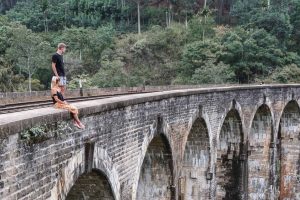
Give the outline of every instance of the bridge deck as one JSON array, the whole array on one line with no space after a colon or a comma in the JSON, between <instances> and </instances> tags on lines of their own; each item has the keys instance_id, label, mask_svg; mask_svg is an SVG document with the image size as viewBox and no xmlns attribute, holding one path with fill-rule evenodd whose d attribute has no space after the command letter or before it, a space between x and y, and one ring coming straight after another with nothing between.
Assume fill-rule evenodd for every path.
<instances>
[{"instance_id":1,"label":"bridge deck","mask_svg":"<svg viewBox=\"0 0 300 200\"><path fill-rule=\"evenodd\" d=\"M136 94L120 96L96 100L86 101L72 104L78 108L80 112L80 116L89 115L94 113L103 112L109 110L115 109L119 107L124 107L141 103L149 101L157 101L163 99L175 97L182 96L205 93L220 92L235 90L248 90L262 88L260 89L275 88L298 87L299 88L300 84L274 84L270 85L260 85L238 86L233 86L205 88L198 88L166 91L140 94ZM6 136L20 131L30 127L34 124L46 123L50 123L55 121L66 120L70 119L69 111L55 109L51 107L46 108L40 108L32 110L22 111L13 113L3 114L0 115L0 137Z\"/></svg>"}]
</instances>

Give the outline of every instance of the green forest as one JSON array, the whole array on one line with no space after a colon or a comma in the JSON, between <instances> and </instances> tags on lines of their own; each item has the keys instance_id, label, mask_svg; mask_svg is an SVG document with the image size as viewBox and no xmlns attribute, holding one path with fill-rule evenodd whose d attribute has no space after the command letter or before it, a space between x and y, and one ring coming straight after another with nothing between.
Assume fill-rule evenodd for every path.
<instances>
[{"instance_id":1,"label":"green forest","mask_svg":"<svg viewBox=\"0 0 300 200\"><path fill-rule=\"evenodd\" d=\"M300 0L0 0L0 92L25 91L31 91L49 89L52 74L51 69L51 57L56 51L56 47L59 42L65 42L68 46L64 59L68 81L68 88L74 89L79 87L79 79L85 79L83 87L87 88L152 85L199 84L238 84L271 83L295 83L300 82Z\"/></svg>"}]
</instances>

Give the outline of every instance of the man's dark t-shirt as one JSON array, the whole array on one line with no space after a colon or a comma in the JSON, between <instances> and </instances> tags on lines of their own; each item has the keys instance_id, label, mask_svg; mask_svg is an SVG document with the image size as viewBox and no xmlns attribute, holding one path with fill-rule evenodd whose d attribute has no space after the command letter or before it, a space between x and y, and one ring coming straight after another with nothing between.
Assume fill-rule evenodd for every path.
<instances>
[{"instance_id":1,"label":"man's dark t-shirt","mask_svg":"<svg viewBox=\"0 0 300 200\"><path fill-rule=\"evenodd\" d=\"M52 62L55 63L56 69L59 76L65 76L64 64L63 60L63 56L57 53L55 53L52 57Z\"/></svg>"}]
</instances>

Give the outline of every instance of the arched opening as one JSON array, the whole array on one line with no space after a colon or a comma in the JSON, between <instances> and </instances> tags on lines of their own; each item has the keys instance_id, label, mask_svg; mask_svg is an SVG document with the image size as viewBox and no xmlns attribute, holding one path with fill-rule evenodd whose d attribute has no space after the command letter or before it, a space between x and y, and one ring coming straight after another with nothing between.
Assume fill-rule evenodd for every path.
<instances>
[{"instance_id":1,"label":"arched opening","mask_svg":"<svg viewBox=\"0 0 300 200\"><path fill-rule=\"evenodd\" d=\"M207 175L208 170L210 161L210 148L209 137L207 127L205 121L201 118L197 118L193 125L189 134L187 140L184 153L183 164L181 175L180 184L180 199L209 199L209 181L211 181L206 178L211 179Z\"/></svg>"},{"instance_id":2,"label":"arched opening","mask_svg":"<svg viewBox=\"0 0 300 200\"><path fill-rule=\"evenodd\" d=\"M271 112L268 106L264 104L258 108L254 117L251 127L248 140L248 193L249 199L271 199L270 192L272 189L270 178L271 164L272 160L271 158L273 154L274 144L270 142L273 141L272 117Z\"/></svg>"},{"instance_id":3,"label":"arched opening","mask_svg":"<svg viewBox=\"0 0 300 200\"><path fill-rule=\"evenodd\" d=\"M227 115L222 126L219 138L219 142L217 148L217 170L216 174L217 182L217 199L222 199L235 200L244 199L244 187L245 173L244 167L245 157L243 153L244 146L243 145L243 137L242 124L241 119L237 110L233 108Z\"/></svg>"},{"instance_id":4,"label":"arched opening","mask_svg":"<svg viewBox=\"0 0 300 200\"><path fill-rule=\"evenodd\" d=\"M137 198L135 198L139 200L160 199L169 200L173 199L174 194L173 179L173 169L171 149L167 140L162 134L157 134L152 140L148 147L142 166L139 179L137 193Z\"/></svg>"},{"instance_id":5,"label":"arched opening","mask_svg":"<svg viewBox=\"0 0 300 200\"><path fill-rule=\"evenodd\" d=\"M298 199L300 196L300 133L300 112L299 107L296 101L290 101L286 106L282 114L280 121L280 126L278 134L278 149L277 153L278 159L277 166L278 184L277 186L279 190L279 200L288 199Z\"/></svg>"},{"instance_id":6,"label":"arched opening","mask_svg":"<svg viewBox=\"0 0 300 200\"><path fill-rule=\"evenodd\" d=\"M88 199L107 200L114 200L114 196L109 182L106 176L101 172L97 170L92 170L91 172L83 174L78 178L68 194L66 198L66 200L84 200Z\"/></svg>"}]
</instances>

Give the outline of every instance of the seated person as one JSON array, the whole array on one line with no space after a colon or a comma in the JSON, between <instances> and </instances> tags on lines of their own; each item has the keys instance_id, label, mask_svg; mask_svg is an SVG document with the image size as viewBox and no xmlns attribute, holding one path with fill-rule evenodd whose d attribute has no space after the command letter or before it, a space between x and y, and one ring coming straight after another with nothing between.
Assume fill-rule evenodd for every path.
<instances>
[{"instance_id":1,"label":"seated person","mask_svg":"<svg viewBox=\"0 0 300 200\"><path fill-rule=\"evenodd\" d=\"M51 89L51 95L54 105L55 108L69 110L74 120L74 125L79 128L82 129L86 128L85 127L81 122L78 117L78 109L74 106L69 104L65 101L63 96L61 92L61 88L59 86L59 78L54 77L52 78Z\"/></svg>"}]
</instances>

